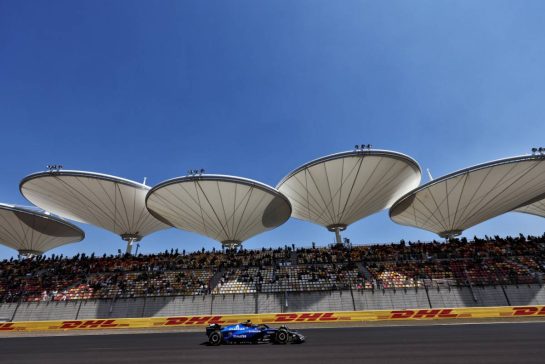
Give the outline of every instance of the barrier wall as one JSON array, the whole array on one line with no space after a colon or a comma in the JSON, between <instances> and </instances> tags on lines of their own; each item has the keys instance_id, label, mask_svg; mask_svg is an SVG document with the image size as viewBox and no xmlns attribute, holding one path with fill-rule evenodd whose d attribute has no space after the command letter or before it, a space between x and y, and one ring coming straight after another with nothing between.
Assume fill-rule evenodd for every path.
<instances>
[{"instance_id":1,"label":"barrier wall","mask_svg":"<svg viewBox=\"0 0 545 364\"><path fill-rule=\"evenodd\" d=\"M40 302L40 304L30 303L22 303L17 307L16 316L18 321L27 321L50 320L66 320L75 318L77 313L78 307L80 306L80 302L75 301L61 302L49 301L51 302Z\"/></svg>"},{"instance_id":2,"label":"barrier wall","mask_svg":"<svg viewBox=\"0 0 545 364\"><path fill-rule=\"evenodd\" d=\"M318 311L353 311L354 307L350 291L332 291L330 292L292 292L288 293L283 306L285 312Z\"/></svg>"},{"instance_id":3,"label":"barrier wall","mask_svg":"<svg viewBox=\"0 0 545 364\"><path fill-rule=\"evenodd\" d=\"M0 305L0 320L5 321L10 321L14 315L18 305L17 303L5 303Z\"/></svg>"},{"instance_id":4,"label":"barrier wall","mask_svg":"<svg viewBox=\"0 0 545 364\"><path fill-rule=\"evenodd\" d=\"M254 313L258 313L258 295L254 294L230 294L226 295L215 295L211 296L212 298L211 313L234 314Z\"/></svg>"},{"instance_id":5,"label":"barrier wall","mask_svg":"<svg viewBox=\"0 0 545 364\"><path fill-rule=\"evenodd\" d=\"M411 309L415 307L422 308L444 308L465 307L545 305L545 287L537 285L519 285L521 286L457 287L441 287L426 290L422 288L416 289L359 290L349 291L268 293L207 295L192 296L123 298L98 300L90 300L55 302L8 303L0 304L0 320L22 321L100 319L123 317L130 318L201 315L249 314L283 312L315 312Z\"/></svg>"},{"instance_id":6,"label":"barrier wall","mask_svg":"<svg viewBox=\"0 0 545 364\"><path fill-rule=\"evenodd\" d=\"M416 289L398 289L396 290L380 290L370 291L372 290L357 291L353 292L355 305L355 310L379 310L388 309L392 310L397 309L404 309L416 307L425 308L430 308L430 306L425 289L414 290ZM453 305L452 307L456 307L459 305Z\"/></svg>"},{"instance_id":7,"label":"barrier wall","mask_svg":"<svg viewBox=\"0 0 545 364\"><path fill-rule=\"evenodd\" d=\"M433 288L428 290L428 294L430 301L431 307L436 308L461 307L471 307L486 306L476 301L469 287L443 287L441 288Z\"/></svg>"},{"instance_id":8,"label":"barrier wall","mask_svg":"<svg viewBox=\"0 0 545 364\"><path fill-rule=\"evenodd\" d=\"M540 316L545 317L545 306L522 306L518 307L494 307L472 308L426 309L334 312L306 312L246 315L215 315L181 316L154 318L131 318L109 319L24 322L0 323L0 331L9 332L56 330L86 330L109 329L183 327L192 326L204 326L215 323L224 325L237 323L250 319L256 324L263 323L273 324L341 322L361 322L387 320L392 321L415 320L449 320L475 318L535 317Z\"/></svg>"},{"instance_id":9,"label":"barrier wall","mask_svg":"<svg viewBox=\"0 0 545 364\"><path fill-rule=\"evenodd\" d=\"M537 286L534 285L530 286L525 286L522 285L518 286L506 286L504 287L506 294L509 299L511 305L545 305L545 287Z\"/></svg>"},{"instance_id":10,"label":"barrier wall","mask_svg":"<svg viewBox=\"0 0 545 364\"><path fill-rule=\"evenodd\" d=\"M258 295L258 305L259 310L257 313L277 312L281 312L285 310L285 298L280 295L275 294L271 293L263 293Z\"/></svg>"}]
</instances>

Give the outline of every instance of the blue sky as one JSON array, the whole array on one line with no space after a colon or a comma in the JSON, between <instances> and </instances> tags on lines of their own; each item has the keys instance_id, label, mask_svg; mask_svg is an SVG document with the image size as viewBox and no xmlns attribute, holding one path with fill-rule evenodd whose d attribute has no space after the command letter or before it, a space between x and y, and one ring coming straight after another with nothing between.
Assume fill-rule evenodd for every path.
<instances>
[{"instance_id":1,"label":"blue sky","mask_svg":"<svg viewBox=\"0 0 545 364\"><path fill-rule=\"evenodd\" d=\"M43 169L49 163L63 164L65 168L102 172L140 181L146 176L150 185L186 173L187 169L205 168L207 172L238 175L275 185L284 175L306 161L364 143L409 154L436 177L466 166L494 159L528 153L531 147L545 145L545 1L295 1L202 1L33 1L1 0L0 5L0 121L2 128L0 202L29 204L18 192L18 182L26 175ZM367 243L434 239L431 233L394 224L383 211L351 226L344 234L354 243ZM323 228L302 221L292 220L277 229L254 237L245 244L248 248L294 244L302 246L333 243L334 237ZM545 219L512 213L468 229L464 235L542 234L545 230ZM172 229L149 236L142 242L140 252L154 252L173 247L190 251L220 245L199 235ZM87 234L85 241L51 251L70 255L81 252L113 253L124 247L117 235L81 224ZM16 255L15 251L0 246L0 258Z\"/></svg>"}]
</instances>

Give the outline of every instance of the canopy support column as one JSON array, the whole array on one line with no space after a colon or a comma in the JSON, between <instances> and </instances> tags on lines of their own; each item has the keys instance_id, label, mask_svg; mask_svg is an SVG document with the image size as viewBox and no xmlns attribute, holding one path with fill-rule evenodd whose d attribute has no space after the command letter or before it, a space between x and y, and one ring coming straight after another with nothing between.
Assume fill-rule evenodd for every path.
<instances>
[{"instance_id":1,"label":"canopy support column","mask_svg":"<svg viewBox=\"0 0 545 364\"><path fill-rule=\"evenodd\" d=\"M222 248L227 248L225 249L232 250L238 248L241 244L242 242L238 240L226 240L221 242L222 246Z\"/></svg>"},{"instance_id":2,"label":"canopy support column","mask_svg":"<svg viewBox=\"0 0 545 364\"><path fill-rule=\"evenodd\" d=\"M127 239L126 254L130 255L132 254L132 250L133 244L135 240L133 239L129 239L128 241Z\"/></svg>"},{"instance_id":3,"label":"canopy support column","mask_svg":"<svg viewBox=\"0 0 545 364\"><path fill-rule=\"evenodd\" d=\"M336 243L339 245L342 245L342 241L340 232L340 228L338 227L336 227L335 230Z\"/></svg>"},{"instance_id":4,"label":"canopy support column","mask_svg":"<svg viewBox=\"0 0 545 364\"><path fill-rule=\"evenodd\" d=\"M136 242L140 241L142 237L140 235L136 234L122 234L121 236L122 240L126 241L127 243L126 250L126 254L131 255L132 253L132 249L134 242Z\"/></svg>"},{"instance_id":5,"label":"canopy support column","mask_svg":"<svg viewBox=\"0 0 545 364\"><path fill-rule=\"evenodd\" d=\"M346 230L347 226L346 224L334 224L332 225L327 226L327 227L328 230L335 233L336 240L336 244L338 244L342 245L342 241L341 234L340 232Z\"/></svg>"}]
</instances>

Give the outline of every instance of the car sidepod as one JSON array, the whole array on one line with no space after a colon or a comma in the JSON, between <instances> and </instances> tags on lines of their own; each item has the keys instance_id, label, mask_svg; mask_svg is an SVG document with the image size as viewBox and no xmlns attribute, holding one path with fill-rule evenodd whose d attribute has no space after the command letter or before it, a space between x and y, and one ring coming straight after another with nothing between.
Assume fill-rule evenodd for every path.
<instances>
[{"instance_id":1,"label":"car sidepod","mask_svg":"<svg viewBox=\"0 0 545 364\"><path fill-rule=\"evenodd\" d=\"M221 332L224 343L256 343L266 341L267 334L267 330L265 330L256 326L247 326L240 324L232 325L221 328Z\"/></svg>"},{"instance_id":2,"label":"car sidepod","mask_svg":"<svg viewBox=\"0 0 545 364\"><path fill-rule=\"evenodd\" d=\"M256 342L262 338L263 334L262 330L255 328L244 327L236 330L230 330L227 335L224 334L226 341L235 342Z\"/></svg>"}]
</instances>

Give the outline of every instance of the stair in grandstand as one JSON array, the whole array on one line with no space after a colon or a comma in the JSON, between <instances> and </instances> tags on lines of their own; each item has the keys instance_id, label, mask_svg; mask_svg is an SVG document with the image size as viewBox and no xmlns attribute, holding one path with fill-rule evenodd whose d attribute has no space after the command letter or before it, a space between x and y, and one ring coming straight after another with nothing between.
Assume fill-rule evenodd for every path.
<instances>
[{"instance_id":1,"label":"stair in grandstand","mask_svg":"<svg viewBox=\"0 0 545 364\"><path fill-rule=\"evenodd\" d=\"M290 256L290 262L292 266L293 266L297 265L298 259L298 253L294 250L292 250Z\"/></svg>"},{"instance_id":2,"label":"stair in grandstand","mask_svg":"<svg viewBox=\"0 0 545 364\"><path fill-rule=\"evenodd\" d=\"M364 275L365 280L369 281L373 281L374 279L373 275L372 274L366 267L363 262L359 262L355 265L357 266L359 271Z\"/></svg>"},{"instance_id":3,"label":"stair in grandstand","mask_svg":"<svg viewBox=\"0 0 545 364\"><path fill-rule=\"evenodd\" d=\"M222 268L215 272L215 273L212 277L209 282L209 286L210 292L213 292L214 290L217 286L226 270L225 268Z\"/></svg>"}]
</instances>

